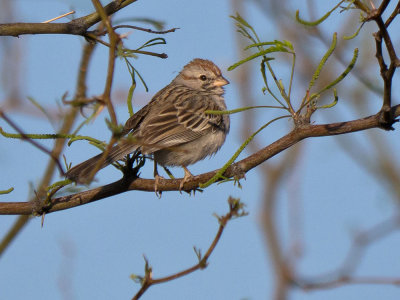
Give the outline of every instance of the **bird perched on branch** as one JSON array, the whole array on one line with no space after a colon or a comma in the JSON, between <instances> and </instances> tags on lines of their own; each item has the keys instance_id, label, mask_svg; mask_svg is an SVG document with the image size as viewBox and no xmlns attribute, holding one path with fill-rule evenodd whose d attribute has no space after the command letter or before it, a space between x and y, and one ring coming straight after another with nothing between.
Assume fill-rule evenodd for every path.
<instances>
[{"instance_id":1,"label":"bird perched on branch","mask_svg":"<svg viewBox=\"0 0 400 300\"><path fill-rule=\"evenodd\" d=\"M157 172L157 164L164 166L181 166L184 170L185 174L180 184L179 190L183 189L184 184L193 176L186 167L217 152L223 144L230 127L229 114L214 114L205 112L210 110L219 111L226 110L223 86L230 83L222 75L220 70L212 61L196 58L187 64L171 83L158 92L149 103L128 119L123 129L122 135L127 135L128 139L121 139L109 152L103 162L97 167L101 169L131 153L138 151L146 155L153 155L155 163L154 175L156 180L155 189L157 191L157 182L160 177ZM72 168L66 173L66 177L79 183L87 183L90 179L93 170L102 158L102 153L83 162Z\"/></svg>"}]
</instances>

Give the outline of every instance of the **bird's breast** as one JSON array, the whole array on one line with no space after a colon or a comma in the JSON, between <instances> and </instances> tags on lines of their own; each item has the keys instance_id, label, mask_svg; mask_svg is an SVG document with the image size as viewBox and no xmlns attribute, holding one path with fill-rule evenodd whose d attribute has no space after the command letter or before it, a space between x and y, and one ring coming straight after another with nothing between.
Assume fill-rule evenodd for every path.
<instances>
[{"instance_id":1,"label":"bird's breast","mask_svg":"<svg viewBox=\"0 0 400 300\"><path fill-rule=\"evenodd\" d=\"M220 149L224 142L226 137L226 131L217 130L217 131L210 133L190 142L166 149L159 150L154 153L154 158L158 164L165 166L187 166L195 163L207 157L216 153Z\"/></svg>"}]
</instances>

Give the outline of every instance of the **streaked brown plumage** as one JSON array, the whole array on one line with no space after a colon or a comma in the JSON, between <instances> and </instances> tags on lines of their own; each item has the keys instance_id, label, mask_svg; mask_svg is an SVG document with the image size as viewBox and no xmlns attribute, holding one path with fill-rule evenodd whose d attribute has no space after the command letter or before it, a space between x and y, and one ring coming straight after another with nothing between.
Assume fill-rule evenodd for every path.
<instances>
[{"instance_id":1,"label":"streaked brown plumage","mask_svg":"<svg viewBox=\"0 0 400 300\"><path fill-rule=\"evenodd\" d=\"M229 115L204 114L208 110L227 110L223 96L224 92L223 86L229 83L222 75L220 69L211 61L197 58L188 63L172 82L156 94L148 104L127 120L123 130L123 135L131 136L133 141L123 140L112 148L101 168L105 167L115 161L122 159L127 155L138 150L145 154L152 154L156 163L165 166L182 166L185 171L185 176L181 183L180 188L182 188L184 183L191 175L186 167L218 151L224 142L230 126ZM89 175L101 156L100 154L74 167L67 172L66 177L77 182L86 182Z\"/></svg>"}]
</instances>

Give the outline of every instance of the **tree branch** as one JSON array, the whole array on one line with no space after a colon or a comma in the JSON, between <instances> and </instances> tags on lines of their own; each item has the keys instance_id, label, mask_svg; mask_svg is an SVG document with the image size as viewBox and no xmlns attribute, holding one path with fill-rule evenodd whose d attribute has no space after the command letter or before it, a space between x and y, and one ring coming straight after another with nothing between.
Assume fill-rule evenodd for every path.
<instances>
[{"instance_id":1,"label":"tree branch","mask_svg":"<svg viewBox=\"0 0 400 300\"><path fill-rule=\"evenodd\" d=\"M378 32L374 34L376 46L376 57L380 67L380 71L384 84L384 89L381 119L381 123L387 129L392 129L390 123L393 118L393 116L389 114L392 101L392 81L396 68L400 66L400 62L396 54L396 52L388 32L387 28L392 21L399 8L399 3L389 18L385 23L381 17L389 4L390 0L384 0L378 9L371 9L365 19L367 21L374 20L379 28ZM382 38L383 38L390 61L389 69L385 61L382 52Z\"/></svg>"},{"instance_id":2,"label":"tree branch","mask_svg":"<svg viewBox=\"0 0 400 300\"><path fill-rule=\"evenodd\" d=\"M374 244L378 240L383 239L383 238L399 229L400 223L399 215L396 215L376 225L369 229L361 231L354 236L352 243L347 255L339 267L335 270L326 274L317 275L312 278L307 278L306 276L297 274L293 280L299 287L306 290L317 289L329 289L334 288L348 284L385 284L400 285L400 278L396 277L391 278L387 278L379 276L373 277L357 277L356 272L361 263L366 251L368 247Z\"/></svg>"},{"instance_id":3,"label":"tree branch","mask_svg":"<svg viewBox=\"0 0 400 300\"><path fill-rule=\"evenodd\" d=\"M131 300L137 300L145 293L147 289L153 285L163 283L174 280L187 275L195 271L203 269L207 267L209 258L213 252L217 245L228 222L235 218L247 215L247 212L243 210L244 204L240 202L240 199L229 197L228 201L229 207L229 212L223 216L217 216L219 223L219 228L211 244L203 257L199 249L194 248L199 261L195 265L184 270L168 276L156 279L152 278L152 269L149 265L147 259L146 260L145 277L140 277L142 286L141 288ZM139 276L135 276L136 278Z\"/></svg>"},{"instance_id":4,"label":"tree branch","mask_svg":"<svg viewBox=\"0 0 400 300\"><path fill-rule=\"evenodd\" d=\"M86 81L88 68L91 57L96 44L86 43L83 48L83 52L79 70L75 99L81 99L86 97ZM24 227L30 221L29 214L25 214L17 219L11 228L2 239L0 243L0 257L4 252L5 250ZM41 181L38 186L37 195L45 195L45 188L50 184L55 168L55 163L52 158L48 163ZM68 133L72 128L75 120L80 108L72 106L64 118L63 124L59 132L62 133ZM65 139L57 139L54 144L52 151L53 156L59 157L65 144ZM33 208L38 206L37 199L33 198L30 202L24 202L34 210Z\"/></svg>"},{"instance_id":5,"label":"tree branch","mask_svg":"<svg viewBox=\"0 0 400 300\"><path fill-rule=\"evenodd\" d=\"M26 140L41 151L45 153L51 157L54 161L59 170L60 174L64 175L65 174L62 166L58 158L58 156L54 155L54 153L46 148L36 141L27 136L18 125L13 122L10 118L9 119L1 109L0 111L0 118L4 119L7 123L21 135L23 140Z\"/></svg>"},{"instance_id":6,"label":"tree branch","mask_svg":"<svg viewBox=\"0 0 400 300\"><path fill-rule=\"evenodd\" d=\"M101 18L98 12L93 13L66 23L20 23L0 24L0 36L13 36L18 37L19 35L32 34L61 34L80 35L84 36L90 27L101 21ZM138 0L123 0L119 1L112 1L103 8L107 16L109 16L117 12L123 8Z\"/></svg>"},{"instance_id":7,"label":"tree branch","mask_svg":"<svg viewBox=\"0 0 400 300\"><path fill-rule=\"evenodd\" d=\"M245 173L251 170L267 160L304 139L311 137L328 136L336 135L360 131L375 128L381 128L381 123L380 119L381 113L380 113L361 119L351 121L318 125L312 125L308 124L297 127L288 134L250 156L238 162L231 165L224 174L225 177L241 179ZM29 215L33 213L49 213L82 205L132 190L139 190L143 191L154 192L154 187L155 181L151 179L136 178L138 177L125 177L117 181L107 185L86 191L53 199L50 201L49 205L38 210L35 208L34 203L26 202L6 202L0 203L0 215ZM200 184L206 182L216 174L218 170L213 171L195 176L185 184L184 189L188 191L198 188ZM159 191L178 191L181 179L160 179L157 187ZM392 107L391 112L395 117L400 116L400 105Z\"/></svg>"}]
</instances>

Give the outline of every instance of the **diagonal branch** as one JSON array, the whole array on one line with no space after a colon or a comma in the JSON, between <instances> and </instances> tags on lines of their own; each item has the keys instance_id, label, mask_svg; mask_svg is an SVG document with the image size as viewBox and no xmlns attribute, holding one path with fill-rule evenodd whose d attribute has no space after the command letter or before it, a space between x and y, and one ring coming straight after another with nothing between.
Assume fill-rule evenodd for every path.
<instances>
[{"instance_id":1,"label":"diagonal branch","mask_svg":"<svg viewBox=\"0 0 400 300\"><path fill-rule=\"evenodd\" d=\"M22 139L27 141L40 150L50 156L52 160L54 160L55 163L59 170L61 175L64 176L64 171L62 166L58 158L58 156L54 155L54 153L46 148L36 141L27 136L19 127L18 125L13 122L10 118L9 119L1 109L0 112L0 118L4 119L7 123L19 133L22 137Z\"/></svg>"},{"instance_id":2,"label":"diagonal branch","mask_svg":"<svg viewBox=\"0 0 400 300\"><path fill-rule=\"evenodd\" d=\"M246 173L274 156L296 144L304 139L312 137L329 136L343 134L365 130L373 128L381 128L380 113L361 119L351 121L318 125L313 125L307 124L295 128L289 133L278 140L246 158L238 162L231 165L224 174L224 177L240 179ZM74 194L56 198L51 200L49 206L36 211L33 203L27 202L6 202L0 203L0 214L7 215L29 215L33 213L49 213L74 207L86 204L132 190L136 190L154 192L154 187L155 181L152 179L145 179L134 177L125 177L117 181L107 185L86 191ZM207 181L219 171L215 170L194 177L185 183L185 190L193 190L199 187L200 184ZM160 179L157 187L159 191L175 191L179 190L181 179ZM391 108L390 113L396 117L400 116L400 104Z\"/></svg>"},{"instance_id":3,"label":"diagonal branch","mask_svg":"<svg viewBox=\"0 0 400 300\"><path fill-rule=\"evenodd\" d=\"M109 40L109 52L108 65L107 76L104 91L101 98L107 106L113 128L117 128L117 119L111 98L111 91L114 74L116 54L116 50L117 44L120 40L118 36L113 29L110 21L107 14L106 15L105 9L101 4L99 0L92 0L94 7L101 17L103 26L105 27L108 32ZM108 145L102 155L101 159L97 163L94 168L89 175L87 181L89 184L103 163L112 147L117 141L113 130L113 134Z\"/></svg>"},{"instance_id":4,"label":"diagonal branch","mask_svg":"<svg viewBox=\"0 0 400 300\"><path fill-rule=\"evenodd\" d=\"M200 270L206 268L208 264L208 260L211 255L216 247L228 222L236 218L247 215L247 212L243 210L244 204L240 202L240 199L229 197L228 202L230 209L228 213L223 216L217 216L219 223L219 228L211 244L203 257L199 249L194 248L199 260L197 264L184 270L168 276L156 279L152 278L152 268L148 265L148 261L146 260L145 276L141 278L142 287L131 300L136 300L140 298L152 285L154 285L171 281L187 275L195 271Z\"/></svg>"},{"instance_id":5,"label":"diagonal branch","mask_svg":"<svg viewBox=\"0 0 400 300\"><path fill-rule=\"evenodd\" d=\"M80 99L86 97L86 82L88 67L96 44L88 43L84 45L78 76L77 86L75 96L76 99ZM30 214L26 214L17 218L17 219L12 226L0 241L0 257L10 244L16 237L21 230L27 225L30 219L28 216ZM52 158L48 163L48 164L41 180L38 186L37 194L42 195L46 193L45 188L50 184L55 168L55 163ZM59 132L62 133L70 132L73 126L75 119L79 112L79 108L73 106L68 112L65 118L62 126ZM53 156L59 157L65 145L65 139L57 139L54 144L52 151ZM37 206L37 199L33 198L30 202L22 202L28 204L28 206L33 207Z\"/></svg>"}]
</instances>

